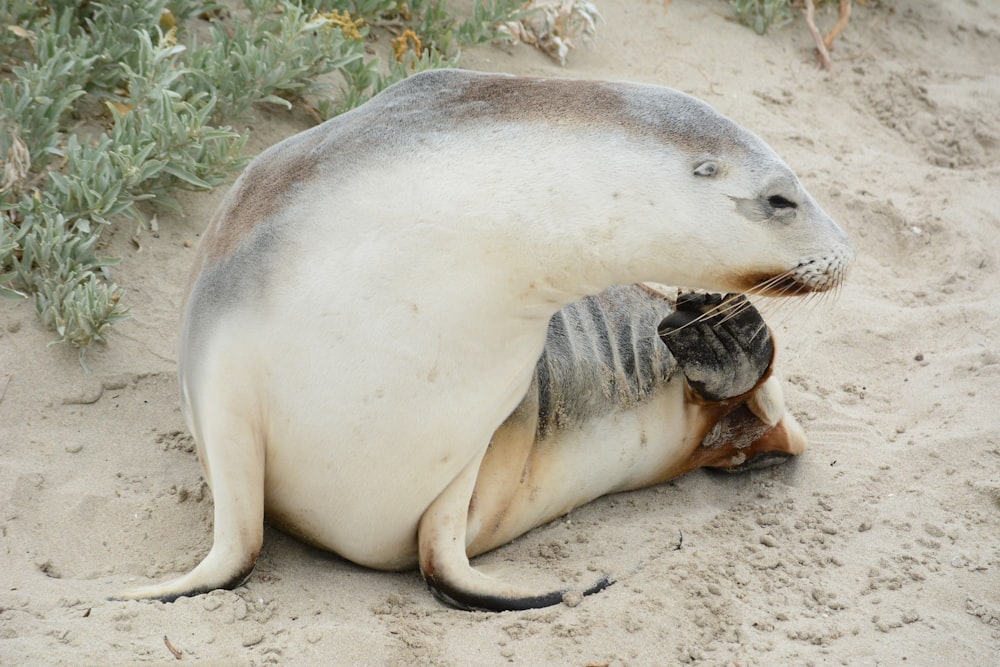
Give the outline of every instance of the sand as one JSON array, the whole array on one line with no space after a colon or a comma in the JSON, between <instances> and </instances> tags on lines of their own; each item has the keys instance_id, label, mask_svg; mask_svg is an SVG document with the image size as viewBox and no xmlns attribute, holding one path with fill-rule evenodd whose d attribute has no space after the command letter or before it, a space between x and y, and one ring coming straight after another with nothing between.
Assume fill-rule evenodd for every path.
<instances>
[{"instance_id":1,"label":"sand","mask_svg":"<svg viewBox=\"0 0 1000 667\"><path fill-rule=\"evenodd\" d=\"M1000 190L1000 6L989 0L897 0L856 7L850 27L836 46L833 73L818 71L802 21L763 38L729 20L725 2L597 0L606 20L592 46L577 48L564 69L531 49L488 46L465 51L466 67L538 75L625 79L671 85L701 97L762 136L781 154L856 243L858 259L840 299L780 308L764 304L775 325L788 402L810 437L811 449L792 464L737 476L697 472L657 488L600 499L478 560L479 564L572 584L609 571L619 583L576 606L497 614L461 612L444 607L428 593L418 574L368 571L268 529L258 569L246 586L171 603L105 601L113 592L189 570L209 549L212 505L178 407L175 380L177 314L194 243L223 192L184 197L185 218L159 217L159 233L140 232L138 249L127 227L112 237L106 251L124 258L114 277L127 288L132 318L114 329L107 347L91 351L87 374L71 349L49 345L29 303L0 302L0 663L26 665L214 664L531 665L1000 665ZM264 109L254 119L254 151L309 125L302 116ZM818 19L832 26L828 9Z\"/></svg>"}]
</instances>

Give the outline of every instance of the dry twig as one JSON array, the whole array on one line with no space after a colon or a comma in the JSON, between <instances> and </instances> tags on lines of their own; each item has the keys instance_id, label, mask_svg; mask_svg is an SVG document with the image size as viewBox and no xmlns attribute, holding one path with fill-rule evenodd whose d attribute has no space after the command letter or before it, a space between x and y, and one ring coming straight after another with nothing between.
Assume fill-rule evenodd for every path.
<instances>
[{"instance_id":1,"label":"dry twig","mask_svg":"<svg viewBox=\"0 0 1000 667\"><path fill-rule=\"evenodd\" d=\"M805 20L808 28L814 40L819 56L821 66L828 71L832 65L830 57L824 41L815 23L814 16L815 10L813 0L805 0Z\"/></svg>"},{"instance_id":2,"label":"dry twig","mask_svg":"<svg viewBox=\"0 0 1000 667\"><path fill-rule=\"evenodd\" d=\"M164 635L163 640L165 645L177 660L183 659L183 653L177 649L172 645L170 641L166 635Z\"/></svg>"},{"instance_id":3,"label":"dry twig","mask_svg":"<svg viewBox=\"0 0 1000 667\"><path fill-rule=\"evenodd\" d=\"M840 0L839 7L839 14L838 21L834 27L827 34L824 38L824 44L827 50L832 50L834 41L846 27L850 19L852 4L852 0Z\"/></svg>"},{"instance_id":4,"label":"dry twig","mask_svg":"<svg viewBox=\"0 0 1000 667\"><path fill-rule=\"evenodd\" d=\"M834 40L841 34L846 27L850 19L852 0L840 0L838 21L824 38L815 24L815 9L813 0L804 0L806 24L814 40L819 57L821 66L827 70L831 69L832 63L829 52L832 48Z\"/></svg>"}]
</instances>

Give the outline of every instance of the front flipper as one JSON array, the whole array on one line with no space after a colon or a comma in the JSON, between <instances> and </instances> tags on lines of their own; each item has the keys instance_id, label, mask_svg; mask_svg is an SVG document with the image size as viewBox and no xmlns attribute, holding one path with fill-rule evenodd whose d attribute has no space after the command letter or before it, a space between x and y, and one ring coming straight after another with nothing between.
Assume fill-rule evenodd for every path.
<instances>
[{"instance_id":1,"label":"front flipper","mask_svg":"<svg viewBox=\"0 0 1000 667\"><path fill-rule=\"evenodd\" d=\"M715 406L710 428L689 460L689 469L708 467L734 472L775 465L804 452L807 446L805 435L793 416L787 412L779 377L773 372L774 346L770 332L759 313L743 296L710 294L690 294L677 299L676 311L660 322L659 335L674 356L694 395L703 406Z\"/></svg>"},{"instance_id":2,"label":"front flipper","mask_svg":"<svg viewBox=\"0 0 1000 667\"><path fill-rule=\"evenodd\" d=\"M676 311L661 321L658 330L661 338L676 359L690 386L706 401L722 401L743 395L753 390L766 378L774 359L774 347L770 332L759 313L744 296L709 294L686 294L677 299Z\"/></svg>"},{"instance_id":3,"label":"front flipper","mask_svg":"<svg viewBox=\"0 0 1000 667\"><path fill-rule=\"evenodd\" d=\"M471 461L424 513L418 525L418 542L420 570L431 591L445 603L465 610L507 611L540 608L559 604L568 591L560 590L541 593L512 585L479 572L470 565L466 550L467 523L470 503L483 455L480 454ZM581 593L586 596L604 589L614 582L605 577Z\"/></svg>"}]
</instances>

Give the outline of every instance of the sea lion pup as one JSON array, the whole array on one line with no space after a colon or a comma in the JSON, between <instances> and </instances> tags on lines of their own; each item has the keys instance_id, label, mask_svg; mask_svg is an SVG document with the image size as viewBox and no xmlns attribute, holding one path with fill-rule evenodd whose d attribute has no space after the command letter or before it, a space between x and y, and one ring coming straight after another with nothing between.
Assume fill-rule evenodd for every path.
<instances>
[{"instance_id":1,"label":"sea lion pup","mask_svg":"<svg viewBox=\"0 0 1000 667\"><path fill-rule=\"evenodd\" d=\"M368 567L395 569L421 564L434 570L435 582L476 580L475 595L485 599L531 598L536 595L472 571L466 552L468 507L492 435L526 396L545 343L549 319L562 307L613 285L649 281L715 291L789 295L828 290L840 284L854 255L846 237L766 143L705 104L678 91L651 85L524 78L440 69L409 77L352 111L281 142L259 155L235 183L207 228L197 252L182 319L178 365L182 407L215 501L212 550L189 574L125 594L167 600L239 584L250 574L261 547L265 509L272 520L314 544Z\"/></svg>"},{"instance_id":2,"label":"sea lion pup","mask_svg":"<svg viewBox=\"0 0 1000 667\"><path fill-rule=\"evenodd\" d=\"M469 557L495 548L602 495L654 485L703 466L737 471L777 464L806 450L806 439L796 420L786 412L780 383L773 369L775 351L771 334L757 310L742 297L696 294L682 296L677 303L648 285L616 286L563 308L550 321L546 345L526 397L494 435L479 471L469 508L466 539ZM479 577L460 565L455 572L434 562L432 550L420 549L420 565L427 583L438 596L456 607L497 611L541 607L560 602L565 591L497 597L480 591ZM420 523L420 539L435 542L434 513L429 511ZM599 591L612 582L607 576L584 591L584 595Z\"/></svg>"}]
</instances>

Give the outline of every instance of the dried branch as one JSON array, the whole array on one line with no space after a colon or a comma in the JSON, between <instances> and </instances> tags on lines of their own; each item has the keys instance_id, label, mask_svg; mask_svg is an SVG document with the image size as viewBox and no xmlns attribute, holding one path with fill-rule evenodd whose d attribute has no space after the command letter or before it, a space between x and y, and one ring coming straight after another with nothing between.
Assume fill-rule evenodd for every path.
<instances>
[{"instance_id":1,"label":"dried branch","mask_svg":"<svg viewBox=\"0 0 1000 667\"><path fill-rule=\"evenodd\" d=\"M834 40L837 38L846 27L850 19L852 4L851 0L840 0L839 9L839 17L837 23L824 38L824 44L827 50L832 50Z\"/></svg>"},{"instance_id":2,"label":"dried branch","mask_svg":"<svg viewBox=\"0 0 1000 667\"><path fill-rule=\"evenodd\" d=\"M831 69L832 64L827 47L821 34L816 26L814 18L815 9L813 0L805 0L805 18L807 26L814 40L819 56L822 68L827 70Z\"/></svg>"},{"instance_id":3,"label":"dried branch","mask_svg":"<svg viewBox=\"0 0 1000 667\"><path fill-rule=\"evenodd\" d=\"M832 63L829 52L833 47L834 40L841 34L848 24L850 19L852 4L852 0L840 0L838 22L826 35L822 36L815 22L815 9L813 0L804 0L806 24L815 42L821 65L826 70L831 69Z\"/></svg>"}]
</instances>

